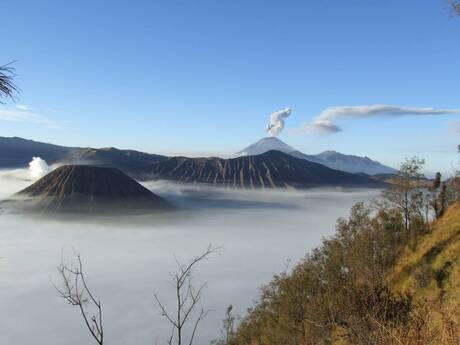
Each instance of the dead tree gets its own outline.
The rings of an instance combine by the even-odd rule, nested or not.
[[[200,323],[208,314],[209,310],[202,309],[196,313],[203,289],[207,286],[206,282],[202,284],[197,288],[192,284],[192,273],[196,265],[212,254],[217,252],[219,248],[213,248],[209,246],[204,253],[193,258],[188,264],[184,265],[176,258],[176,262],[178,269],[174,274],[171,282],[174,289],[175,298],[176,302],[174,312],[169,313],[156,292],[154,295],[155,300],[161,310],[161,314],[171,325],[172,329],[171,334],[168,340],[169,345],[175,344],[180,345],[185,344],[192,345],[197,330]],[[184,339],[184,328],[191,322],[191,333],[187,343]],[[194,313],[196,316],[192,322]]]
[[[0,103],[3,104],[2,99],[7,99],[9,98],[14,100],[14,94],[19,92],[19,90],[12,80],[16,77],[15,68],[11,66],[15,61],[13,62],[0,66]]]
[[[81,258],[79,254],[76,254],[77,264],[67,264],[62,257],[60,265],[57,268],[62,280],[62,288],[55,287],[61,297],[65,299],[70,305],[78,307],[86,326],[88,329],[92,337],[99,345],[103,345],[104,339],[104,333],[102,321],[102,309],[101,302],[95,298],[88,286],[83,271],[83,267]],[[91,308],[96,310],[94,312],[90,312]]]

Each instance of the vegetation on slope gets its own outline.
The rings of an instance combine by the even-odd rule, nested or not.
[[[453,204],[447,211],[446,214],[433,225],[431,232],[419,238],[414,251],[410,248],[405,249],[391,273],[390,280],[395,289],[407,292],[421,296],[433,302],[440,302],[444,304],[458,304],[460,301],[458,295],[460,291],[460,204]]]
[[[262,288],[260,299],[241,321],[235,330],[229,314],[224,323],[224,339],[215,342],[219,344],[257,345],[274,344],[325,344],[348,345],[395,344],[401,345],[424,344],[454,345],[460,343],[460,315],[455,309],[447,306],[454,300],[459,285],[458,260],[460,241],[460,205],[455,203],[454,193],[447,193],[445,184],[436,178],[433,186],[428,189],[417,183],[423,161],[412,158],[404,163],[398,175],[398,183],[384,193],[384,201],[372,207],[360,203],[354,206],[348,218],[338,220],[334,237],[323,240],[321,245],[306,257],[291,270],[274,277],[270,283]],[[450,202],[452,207],[444,212]]]

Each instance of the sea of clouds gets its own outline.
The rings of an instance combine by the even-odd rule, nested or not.
[[[189,258],[201,253],[209,244],[222,247],[219,253],[210,257],[198,266],[194,278],[197,284],[207,281],[208,285],[203,294],[202,306],[211,310],[198,332],[195,344],[206,344],[220,335],[221,320],[228,304],[232,304],[236,313],[243,315],[259,294],[259,288],[273,276],[296,262],[320,242],[321,238],[333,234],[336,218],[347,215],[351,206],[358,201],[369,201],[378,195],[376,190],[337,191],[332,189],[316,189],[304,191],[242,191],[179,185],[163,182],[148,182],[144,185],[177,206],[177,211],[161,215],[129,217],[114,219],[106,218],[62,220],[0,212],[0,221],[0,344],[31,344],[64,345],[88,344],[92,341],[76,309],[59,297],[53,285],[59,283],[56,267],[60,262],[62,253],[67,260],[72,260],[75,251],[81,254],[89,285],[102,301],[106,341],[113,345],[164,344],[170,331],[168,323],[159,315],[160,311],[152,295],[157,292],[167,308],[173,308],[174,296],[169,284],[170,274],[176,270],[174,256],[186,263]],[[38,176],[32,176],[30,169],[0,171],[0,199],[4,199],[31,184]]]

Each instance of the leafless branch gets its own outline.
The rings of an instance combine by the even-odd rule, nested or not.
[[[104,337],[104,332],[102,320],[102,309],[101,302],[95,298],[87,284],[85,276],[83,272],[83,266],[81,258],[79,254],[76,254],[77,261],[76,265],[66,263],[62,257],[61,262],[57,269],[62,281],[62,287],[55,287],[60,296],[73,306],[75,306],[79,309],[85,324],[89,331],[92,337],[99,345],[103,345]],[[96,308],[96,312],[92,313],[88,311],[91,307]]]
[[[192,258],[188,264],[182,264],[175,256],[174,258],[177,265],[177,272],[172,277],[172,284],[174,288],[176,303],[174,313],[169,313],[161,302],[157,293],[154,293],[154,297],[161,311],[161,315],[172,325],[172,332],[168,341],[168,345],[172,345],[174,339],[176,339],[176,344],[181,345],[184,343],[183,334],[184,329],[188,322],[192,320],[192,316],[198,305],[201,299],[201,293],[208,283],[203,283],[197,290],[192,281],[192,271],[197,264],[205,259],[210,255],[218,252],[220,248],[214,248],[210,246],[200,255]],[[193,323],[192,332],[187,345],[193,345],[194,338],[200,322],[206,317],[209,311],[202,309]]]
[[[192,333],[190,338],[189,345],[192,345],[193,343],[194,337],[199,324],[201,320],[205,318],[208,315],[209,311],[210,310],[206,310],[202,309],[198,317],[195,322]]]

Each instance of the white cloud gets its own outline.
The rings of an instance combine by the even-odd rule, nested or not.
[[[336,133],[341,131],[341,127],[334,122],[340,118],[344,118],[351,117],[360,118],[376,116],[395,116],[418,115],[435,115],[456,114],[460,114],[460,109],[425,108],[411,107],[404,107],[388,105],[362,105],[358,106],[343,106],[329,107],[322,112],[309,123],[304,124],[301,129],[301,132],[306,133]]]
[[[29,107],[25,105],[17,105],[13,107],[0,107],[0,121],[19,122],[23,122],[36,124],[51,128],[59,128],[59,126],[53,121],[45,117],[33,110]]]

